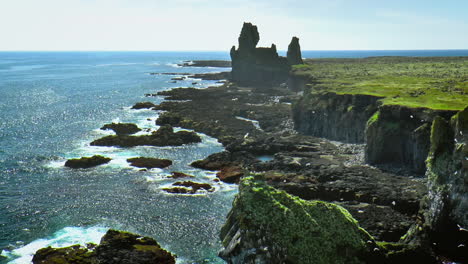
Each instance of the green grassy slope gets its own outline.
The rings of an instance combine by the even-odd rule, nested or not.
[[[360,59],[309,59],[302,65],[295,65],[292,71],[294,75],[310,77],[313,84],[311,93],[334,92],[340,94],[362,94],[386,97],[381,101],[385,104],[393,104],[444,110],[462,110],[468,105],[468,57],[373,57]]]

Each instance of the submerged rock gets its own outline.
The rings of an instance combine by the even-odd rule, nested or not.
[[[148,158],[146,157],[140,157],[136,158],[133,158],[127,159],[127,163],[128,161],[132,166],[136,167],[149,169],[156,168],[165,168],[171,165],[172,165],[172,161],[167,159]]]
[[[105,164],[111,161],[111,159],[100,155],[95,155],[91,157],[84,157],[77,159],[70,159],[65,162],[65,166],[67,167],[76,169],[77,168],[89,168],[104,164]]]
[[[132,105],[132,109],[150,109],[154,107],[155,107],[157,106],[153,103],[149,102],[140,102],[136,103],[133,107]]]
[[[173,187],[169,188],[165,188],[163,189],[165,192],[177,194],[194,194],[199,190],[205,190],[209,192],[213,192],[214,191],[213,187],[209,184],[205,183],[200,183],[189,181],[182,181],[184,182],[179,182],[173,183]]]
[[[195,177],[195,176],[187,174],[180,172],[171,172],[171,176],[168,176],[168,178],[172,178],[176,179],[181,178],[191,178]]]
[[[55,248],[49,247],[38,250],[35,254],[32,260],[33,264],[60,264],[64,263],[83,264],[152,264],[156,263],[161,264],[175,264],[175,257],[169,252],[163,249],[154,239],[130,233],[111,229],[103,236],[99,245],[88,244],[88,248],[78,245],[62,248]]]
[[[104,137],[91,142],[91,146],[117,146],[121,147],[148,146],[180,146],[185,144],[201,142],[201,139],[195,132],[183,131],[174,132],[172,126],[168,125],[164,125],[150,135],[135,136],[123,135],[113,135]]]
[[[113,130],[116,134],[120,135],[125,134],[123,135],[134,134],[138,132],[142,130],[136,125],[131,123],[112,123],[110,124],[105,124],[102,128],[101,126],[101,130]]]
[[[367,250],[366,241],[373,241],[372,237],[364,231],[344,208],[330,203],[319,201],[305,201],[268,186],[263,182],[252,177],[247,177],[240,182],[239,191],[227,220],[221,231],[221,237],[224,248],[219,255],[229,263],[312,263],[322,264],[337,263],[364,263],[360,258]]]

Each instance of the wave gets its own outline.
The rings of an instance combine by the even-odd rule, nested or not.
[[[46,247],[65,247],[78,244],[84,246],[88,243],[93,243],[98,244],[102,236],[107,232],[108,228],[99,226],[94,226],[92,227],[66,227],[56,232],[49,237],[35,240],[28,244],[10,251],[4,250],[0,255],[7,258],[9,264],[30,264],[33,256],[37,250]]]

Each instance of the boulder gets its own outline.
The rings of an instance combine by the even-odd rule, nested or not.
[[[299,43],[299,39],[297,37],[293,37],[288,47],[287,55],[287,59],[290,65],[304,64],[303,63],[302,56],[300,47]]]
[[[111,159],[100,155],[95,155],[91,157],[84,157],[77,159],[70,159],[65,162],[65,166],[71,168],[77,169],[78,168],[89,168],[104,164],[105,164],[111,161]]]
[[[125,135],[134,134],[142,130],[136,125],[131,123],[110,123],[112,124],[107,124],[102,127],[101,126],[101,130],[108,130],[108,129],[112,130],[117,134],[121,135],[123,134]]]
[[[228,183],[238,183],[241,178],[244,174],[244,170],[242,167],[238,166],[228,166],[230,167],[225,167],[221,169],[222,170],[215,175],[222,181]]]
[[[151,264],[155,263],[166,264],[175,264],[175,257],[169,252],[163,249],[154,239],[130,233],[111,229],[103,236],[99,245],[89,244],[85,247],[78,245],[62,248],[55,248],[49,247],[38,250],[35,254],[32,260],[32,264],[57,264],[62,263],[85,264]]]
[[[153,103],[149,102],[140,102],[136,103],[133,107],[132,105],[132,109],[150,109],[154,107],[155,107],[157,106]]]
[[[172,165],[172,161],[167,159],[150,158],[146,157],[136,157],[138,158],[133,158],[127,159],[127,163],[128,161],[132,166],[136,167],[149,169],[156,168],[165,168],[171,165]]]

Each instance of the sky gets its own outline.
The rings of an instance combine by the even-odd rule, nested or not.
[[[279,50],[286,50],[293,35],[299,37],[302,50],[400,50],[423,49],[468,49],[468,1],[464,0],[292,0],[285,1],[277,0],[0,0],[0,50],[6,51],[19,50],[62,51],[66,50],[127,51],[167,51],[188,50],[201,51],[205,50],[226,51],[236,44],[243,22],[250,22],[258,26],[260,37],[259,46],[269,46],[274,42]]]

